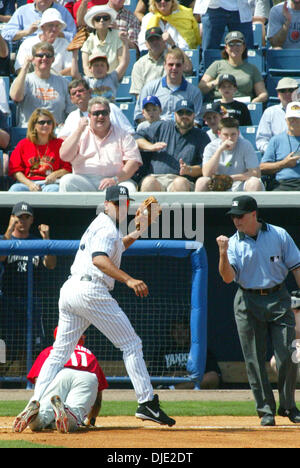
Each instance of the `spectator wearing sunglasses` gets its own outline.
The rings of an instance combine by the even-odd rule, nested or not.
[[[268,93],[266,89],[263,77],[257,67],[246,60],[248,55],[245,35],[239,31],[230,31],[225,38],[225,47],[221,54],[222,59],[214,61],[206,70],[199,83],[199,87],[203,94],[208,95],[206,99],[212,101],[221,98],[221,94],[218,88],[218,79],[220,75],[227,74],[233,75],[236,78],[237,90],[234,97],[242,97],[249,102],[266,102],[268,98]]]
[[[139,148],[142,152],[143,159],[147,168],[147,173],[141,182],[140,191],[150,192],[157,191],[166,191],[170,192],[185,191],[183,192],[193,191],[196,179],[202,175],[202,159],[204,148],[209,142],[209,138],[204,131],[194,126],[195,112],[193,102],[183,99],[177,102],[175,110],[175,121],[164,121],[160,120],[153,123],[148,128],[143,128],[136,132],[135,138]]]
[[[87,25],[85,24],[84,18],[88,10],[89,9],[95,6],[103,5],[107,4],[107,0],[77,0],[79,1],[75,1],[72,12],[73,16],[78,28],[82,27]]]
[[[75,131],[63,141],[60,151],[61,160],[72,163],[73,174],[68,174],[61,179],[60,192],[90,192],[103,191],[109,187],[120,184],[127,187],[130,192],[136,192],[136,184],[131,179],[143,162],[134,137],[110,122],[110,102],[104,97],[95,97],[90,100],[88,106],[88,118],[82,116]]]
[[[32,47],[32,57],[27,56],[21,69],[11,86],[10,93],[11,98],[17,103],[17,126],[26,128],[31,115],[36,108],[45,108],[53,114],[57,125],[63,124],[67,116],[74,108],[70,101],[68,90],[68,82],[63,76],[52,74],[51,69],[54,62],[54,47],[46,42],[41,42]],[[31,64],[33,65],[34,71],[28,74],[28,71]]]
[[[14,178],[16,182],[10,187],[9,191],[14,192],[28,191],[33,192],[58,192],[59,188],[59,179],[72,170],[71,165],[61,160],[59,154],[59,150],[63,140],[55,137],[55,121],[53,115],[48,110],[39,108],[34,111],[29,120],[28,125],[27,136],[18,143],[11,155],[9,162],[9,175]]]
[[[273,191],[300,191],[300,103],[297,101],[293,101],[287,104],[285,116],[287,125],[287,129],[281,133],[272,137],[262,158],[260,166],[262,173],[273,176],[275,180],[270,188]]]
[[[265,110],[261,118],[257,129],[256,142],[257,149],[263,154],[266,150],[269,143],[272,137],[281,133],[287,130],[287,125],[285,117],[286,108],[288,103],[299,99],[294,98],[294,94],[298,87],[298,82],[294,78],[288,77],[284,77],[278,81],[276,89],[278,98],[280,103],[269,107]]]
[[[232,187],[227,191],[264,191],[264,186],[260,178],[259,162],[255,151],[251,143],[240,136],[239,127],[239,122],[231,117],[227,117],[220,120],[218,133],[219,138],[212,141],[207,145],[204,151],[202,171],[203,177],[199,178],[196,183],[195,191],[208,191],[210,182],[213,175],[218,175],[225,174],[231,177],[233,182]]]
[[[84,18],[86,25],[94,30],[89,36],[81,48],[82,56],[83,71],[86,76],[91,76],[91,72],[89,68],[89,59],[91,55],[98,54],[106,56],[109,64],[109,74],[118,67],[123,50],[123,44],[119,36],[122,31],[110,28],[111,23],[115,21],[117,14],[115,10],[106,5],[101,5],[90,8]]]
[[[71,68],[72,54],[66,50],[70,42],[65,38],[60,36],[66,27],[66,23],[62,19],[60,12],[54,8],[49,8],[43,13],[41,21],[39,25],[39,30],[37,35],[25,39],[19,47],[14,66],[16,73],[18,73],[25,60],[26,56],[31,55],[32,47],[39,42],[47,42],[53,45],[55,54],[54,55],[55,60],[52,66],[52,72],[63,75],[69,76],[71,72]]]
[[[191,49],[195,49],[200,45],[201,39],[198,24],[193,14],[192,9],[179,4],[176,0],[150,0],[149,5],[149,12],[142,18],[141,29],[138,42],[140,50],[147,50],[145,42],[145,36],[146,30],[155,27],[160,27],[163,32],[168,32],[173,40],[176,46],[184,50]]]

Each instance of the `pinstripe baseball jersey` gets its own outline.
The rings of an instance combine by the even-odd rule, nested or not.
[[[119,268],[121,263],[122,254],[125,249],[122,240],[123,236],[111,218],[107,215],[103,213],[100,213],[87,229],[82,238],[73,264],[71,267],[71,276],[76,275],[80,276],[87,275],[91,275],[93,279],[103,281],[109,290],[113,290],[114,286],[115,280],[109,276],[106,275],[93,265],[93,257],[97,256],[99,253],[106,254],[114,264],[115,266]]]

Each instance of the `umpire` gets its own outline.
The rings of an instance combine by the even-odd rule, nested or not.
[[[295,322],[294,315],[291,309],[291,299],[285,285],[285,279],[291,270],[300,289],[300,253],[292,238],[283,228],[268,224],[257,217],[258,206],[255,199],[249,196],[239,196],[233,199],[231,210],[226,214],[230,215],[237,231],[230,239],[223,235],[216,238],[219,249],[219,273],[226,284],[234,281],[239,285],[234,302],[234,313],[250,385],[256,401],[256,407],[262,426],[275,426],[276,403],[266,370],[267,337],[270,332],[278,371],[278,380],[279,402],[278,415],[287,417],[294,423],[300,423],[300,411],[296,408],[295,395],[297,368],[297,364],[293,362],[292,355],[295,350],[293,341],[295,340]]]

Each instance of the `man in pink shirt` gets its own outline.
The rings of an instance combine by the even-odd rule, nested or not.
[[[137,190],[135,182],[131,178],[142,164],[141,156],[137,145],[133,137],[118,127],[111,125],[109,100],[102,97],[95,97],[89,101],[88,110],[88,117],[82,117],[77,128],[69,137],[65,139],[60,149],[61,160],[71,162],[73,173],[62,177],[60,184],[60,192],[81,192],[102,191],[109,187],[120,183],[128,188],[130,194]]]

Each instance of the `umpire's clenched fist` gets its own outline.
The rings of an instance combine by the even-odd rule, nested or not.
[[[227,252],[228,248],[229,238],[223,235],[219,235],[216,240],[219,247],[220,252]]]

